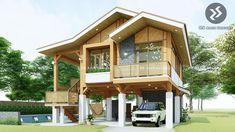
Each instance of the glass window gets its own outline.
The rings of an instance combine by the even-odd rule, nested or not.
[[[140,105],[139,110],[160,110],[159,104],[155,103],[151,103],[153,102],[149,103],[151,102],[147,103],[143,103]]]
[[[90,53],[90,69],[109,69],[110,67],[110,54],[109,49],[104,49],[100,50],[92,50]]]
[[[138,63],[148,62],[161,61],[162,59],[162,42],[158,42],[154,43],[140,44],[138,44],[136,45],[135,52],[135,62]]]

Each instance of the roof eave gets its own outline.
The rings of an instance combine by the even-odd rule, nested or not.
[[[57,43],[50,44],[39,48],[37,50],[38,52],[44,54],[44,52],[45,52],[51,49],[62,46],[68,44],[70,44],[74,42],[85,34],[87,33],[94,28],[100,24],[105,20],[111,16],[116,13],[120,13],[134,17],[133,16],[137,15],[137,13],[136,12],[125,9],[118,7],[117,7],[115,8],[109,12],[107,13],[95,22],[93,23],[82,31],[73,37],[72,38],[57,42]]]

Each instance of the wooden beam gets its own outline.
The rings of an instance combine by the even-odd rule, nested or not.
[[[181,96],[182,94],[180,90],[176,89],[176,96]]]
[[[87,87],[83,90],[83,94],[84,94],[88,91],[88,87]]]
[[[61,58],[64,59],[64,60],[76,65],[80,65],[80,61],[77,61],[68,57],[64,55],[63,54]]]
[[[167,82],[166,85],[167,92],[172,92],[172,84],[169,82]]]
[[[140,89],[135,89],[134,92],[135,90],[135,94],[141,97],[142,95],[142,93]]]
[[[67,55],[67,54],[71,54],[76,53],[74,54],[80,53],[80,50],[71,50],[73,51],[69,50],[71,51],[64,51],[58,52],[55,54]]]
[[[125,85],[123,85],[117,84],[119,85],[115,85],[116,90],[120,93],[125,93]]]

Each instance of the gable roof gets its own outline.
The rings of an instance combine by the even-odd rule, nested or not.
[[[176,48],[180,51],[180,55],[183,60],[183,64],[187,65],[192,66],[191,59],[189,52],[188,41],[187,33],[186,24],[183,23],[178,21],[163,17],[148,13],[144,12],[136,13],[136,12],[125,9],[118,7],[116,7],[86,28],[72,38],[48,45],[38,48],[38,52],[46,55],[50,55],[50,56],[57,52],[64,50],[73,48],[73,50],[75,50],[80,49],[78,45],[83,44],[91,37],[93,36],[110,24],[117,20],[120,16],[127,18],[132,18],[112,32],[109,36],[111,38],[117,42],[119,42],[128,36],[135,33],[143,28],[148,25],[167,31],[171,32],[174,40],[176,44]]]
[[[63,46],[63,50],[68,49],[74,47],[74,45],[78,45],[83,43],[89,38],[94,35],[98,32],[102,30],[107,25],[112,23],[117,19],[121,16],[120,15],[126,18],[130,18],[138,14],[136,12],[125,9],[118,7],[114,8],[114,9],[107,13],[99,19],[83,30],[79,33],[73,37],[69,39],[65,40],[55,43],[38,48],[38,52],[47,55],[52,55],[52,54],[61,50]]]
[[[190,52],[189,54],[188,40],[186,26],[184,23],[174,20],[163,17],[148,13],[144,12],[142,12],[140,13],[128,21],[124,24],[119,27],[108,36],[117,42],[118,42],[122,41],[130,35],[135,33],[147,26],[151,26],[167,31],[171,32],[171,33],[176,45],[176,47],[180,52],[181,53],[180,55],[184,64],[191,66],[192,66],[191,61]]]

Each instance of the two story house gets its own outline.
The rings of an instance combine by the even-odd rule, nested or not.
[[[79,108],[79,117],[78,119],[80,124],[84,123],[89,112],[87,103],[90,95],[95,93],[103,96],[106,101],[106,120],[112,120],[112,96],[118,95],[118,122],[119,126],[124,126],[126,119],[126,95],[131,94],[137,95],[138,105],[144,100],[155,101],[160,101],[164,103],[166,107],[166,128],[172,128],[174,123],[180,123],[181,99],[182,95],[189,92],[182,88],[183,86],[182,77],[183,65],[191,66],[191,60],[189,52],[187,33],[186,26],[184,23],[145,12],[136,12],[117,7],[106,14],[72,38],[42,47],[38,49],[39,53],[49,56],[54,57],[54,91],[46,92],[46,106],[53,106],[53,123],[64,123],[64,114],[68,116],[72,121],[77,121],[77,118],[72,115],[78,111],[75,109]],[[71,86],[67,88],[58,85],[58,61],[61,60],[73,64],[80,68],[80,79],[71,79]],[[163,93],[159,99],[158,93]]]

